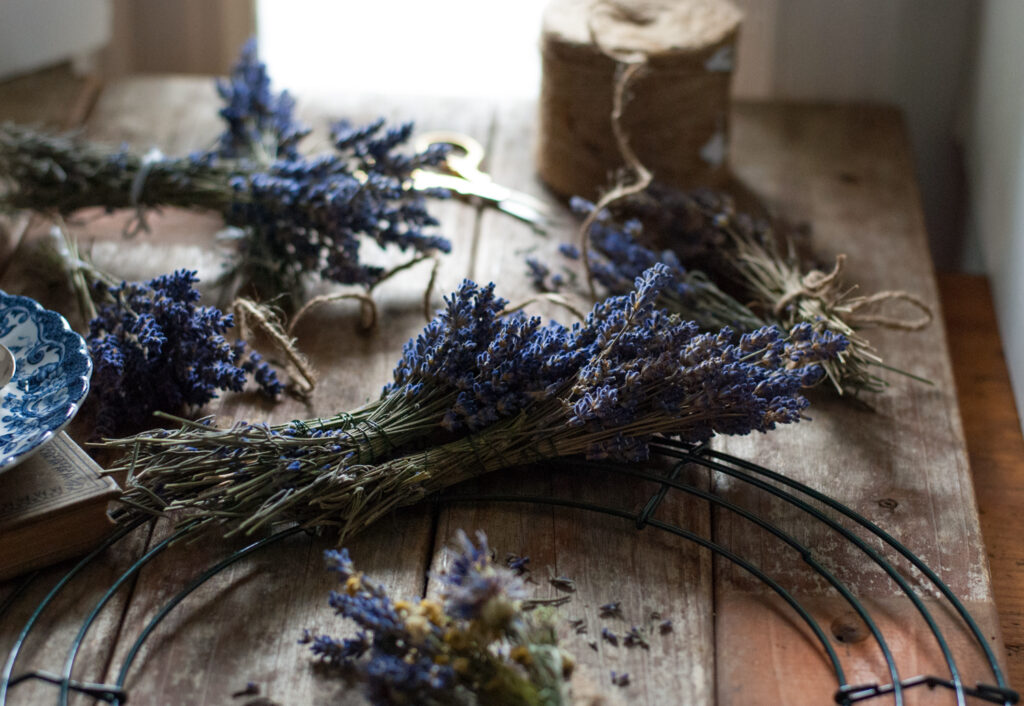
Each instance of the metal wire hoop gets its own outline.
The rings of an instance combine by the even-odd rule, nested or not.
[[[968,698],[1007,706],[1018,703],[1018,694],[1009,688],[989,643],[965,605],[929,566],[884,530],[850,508],[804,484],[769,469],[703,445],[689,445],[662,438],[653,447],[657,454],[675,461],[667,474],[635,465],[577,461],[559,464],[580,466],[657,484],[657,489],[640,510],[611,507],[568,498],[466,492],[454,489],[434,497],[434,503],[503,502],[556,506],[594,512],[631,521],[638,530],[651,527],[688,540],[743,569],[778,595],[813,633],[836,677],[835,703],[847,706],[890,694],[897,706],[903,706],[905,690],[922,686],[952,690],[959,706],[966,706]],[[949,673],[948,677],[931,675],[903,678],[881,630],[862,601],[806,546],[781,527],[722,496],[682,480],[681,470],[688,464],[728,476],[783,501],[852,544],[896,583],[924,621],[940,650]],[[752,562],[718,542],[655,517],[659,507],[673,491],[694,496],[754,524],[799,554],[800,559],[829,583],[864,622],[885,660],[890,683],[849,684],[832,640],[808,609],[784,587]],[[124,687],[130,669],[146,640],[167,615],[199,587],[225,569],[265,547],[302,531],[298,526],[285,529],[239,549],[202,572],[177,593],[166,601],[142,628],[122,661],[114,684],[83,683],[70,678],[85,635],[103,607],[125,582],[166,549],[181,531],[162,540],[123,572],[92,608],[70,646],[61,675],[36,670],[13,676],[14,666],[25,640],[48,605],[89,563],[144,522],[137,521],[120,529],[113,537],[67,572],[36,607],[12,648],[0,676],[0,706],[6,706],[9,689],[32,678],[58,686],[57,704],[66,706],[70,692],[80,692],[111,704],[122,705],[128,698]],[[964,685],[958,663],[942,630],[920,597],[889,560],[850,529],[828,516],[809,500],[837,512],[878,539],[888,548],[916,568],[948,603],[972,635],[992,673],[995,684]],[[34,577],[30,577],[0,604],[0,618],[10,609]]]

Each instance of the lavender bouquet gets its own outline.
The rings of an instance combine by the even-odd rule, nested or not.
[[[508,706],[553,706],[570,703],[567,680],[574,666],[574,658],[559,648],[554,624],[546,613],[524,611],[525,584],[512,570],[494,564],[485,534],[478,532],[476,544],[459,530],[456,549],[448,549],[449,567],[437,577],[442,585],[440,599],[428,598],[412,601],[391,599],[385,588],[357,572],[346,549],[326,552],[327,565],[337,575],[343,589],[331,592],[329,602],[338,615],[353,620],[361,630],[354,637],[342,639],[306,632],[302,640],[318,658],[334,667],[343,667],[362,681],[372,704],[420,704],[424,706],[471,706],[475,704],[502,704]]]
[[[676,276],[674,286],[663,292],[658,303],[673,312],[696,321],[707,331],[728,325],[748,332],[769,324],[788,329],[800,323],[847,339],[847,348],[822,364],[829,381],[839,393],[883,390],[887,383],[876,371],[889,368],[861,331],[867,326],[878,325],[913,331],[927,325],[932,315],[926,304],[907,292],[885,292],[855,298],[839,279],[844,258],[840,256],[832,273],[804,270],[791,246],[787,246],[767,223],[736,211],[731,199],[717,192],[701,191],[690,194],[651,188],[655,190],[616,204],[614,212],[602,211],[593,221],[588,234],[587,268],[594,279],[612,293],[627,292],[635,275],[657,262],[664,262]],[[879,316],[872,308],[892,299],[905,300],[923,312],[923,317],[911,321]],[[577,198],[572,205],[580,212],[589,213],[594,205]],[[537,284],[551,290],[558,285],[542,276]],[[672,246],[659,251],[648,245],[653,240]],[[579,256],[574,248],[562,253]],[[531,270],[536,274],[538,266],[532,263]]]
[[[667,267],[659,263],[642,274],[629,294],[612,297],[595,306],[584,322],[569,328],[518,313],[502,316],[505,302],[494,296],[493,285],[482,288],[467,280],[420,335],[409,342],[381,398],[352,413],[278,426],[243,423],[221,430],[208,423],[185,423],[177,430],[159,430],[105,443],[125,454],[112,470],[127,472],[126,500],[145,512],[181,511],[194,528],[220,523],[229,532],[251,532],[275,522],[297,522],[309,527],[336,526],[343,538],[364,528],[387,513],[470,477],[543,459],[576,456],[634,461],[646,459],[653,436],[665,433],[693,443],[719,434],[744,434],[798,421],[807,403],[800,391],[824,375],[818,362],[831,359],[845,349],[845,338],[798,324],[787,334],[771,326],[738,336],[729,329],[701,334],[697,325],[656,309],[655,302],[672,280]]]
[[[287,292],[297,304],[304,281],[313,276],[333,283],[361,285],[368,290],[395,271],[360,261],[360,247],[366,241],[414,254],[414,260],[451,249],[448,241],[427,231],[438,222],[427,212],[425,196],[444,196],[441,192],[415,190],[409,178],[414,169],[439,163],[446,153],[438,147],[416,155],[398,151],[411,135],[412,123],[386,128],[383,119],[359,128],[341,121],[332,127],[333,152],[309,157],[299,154],[298,144],[310,131],[294,118],[294,101],[286,92],[272,93],[265,66],[258,59],[253,41],[247,44],[230,78],[217,86],[225,104],[220,113],[227,127],[212,149],[183,157],[141,156],[126,148],[113,149],[74,137],[47,134],[12,124],[0,124],[0,209],[24,209],[65,215],[83,208],[136,209],[138,227],[145,227],[144,212],[166,206],[215,211],[241,233],[231,271],[250,283],[265,299]]]

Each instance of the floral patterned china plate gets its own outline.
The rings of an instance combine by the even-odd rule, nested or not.
[[[16,363],[14,378],[0,389],[0,473],[14,466],[47,441],[73,418],[88,390],[92,365],[85,342],[68,324],[60,314],[45,309],[30,298],[7,294],[0,290],[0,342],[13,353]]]

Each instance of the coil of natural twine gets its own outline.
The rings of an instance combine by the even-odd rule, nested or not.
[[[539,109],[537,160],[539,176],[561,196],[581,195],[592,200],[615,184],[618,170],[626,165],[611,122],[617,81],[622,81],[622,65],[643,64],[642,69],[630,77],[628,106],[621,116],[621,128],[637,157],[657,181],[681,188],[722,185],[727,177],[728,114],[730,85],[741,12],[727,0],[552,0],[545,10],[541,42],[543,71]]]

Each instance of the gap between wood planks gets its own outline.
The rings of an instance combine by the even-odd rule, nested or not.
[[[464,276],[476,282],[477,262],[480,251],[480,243],[483,236],[483,215],[485,207],[481,204],[474,206],[475,215],[472,230],[468,270]],[[438,538],[442,509],[439,503],[432,503],[430,528],[428,535],[427,552],[425,560],[426,567],[430,567],[439,545],[443,546],[444,540]],[[492,110],[487,130],[487,135],[484,145],[484,151],[485,157],[494,153],[495,141],[499,116],[499,111],[495,106]],[[427,596],[430,583],[430,571],[425,571],[422,578],[420,594],[421,599]],[[490,164],[482,164],[480,168],[486,172],[490,169]]]

